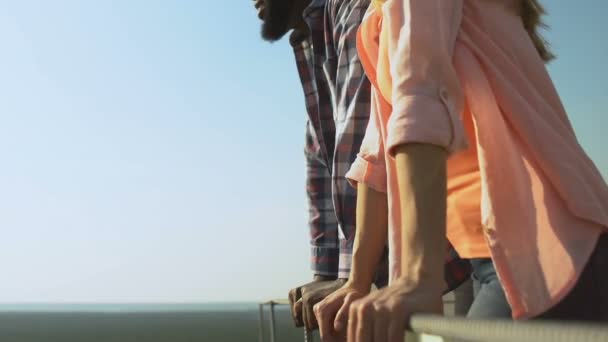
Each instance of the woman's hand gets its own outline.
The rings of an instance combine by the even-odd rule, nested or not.
[[[328,296],[314,307],[315,314],[318,322],[322,342],[337,342],[346,340],[346,330],[348,322],[348,316],[350,307],[353,302],[364,297],[369,293],[370,289],[359,288],[351,282],[347,282],[344,286],[335,292]]]
[[[393,241],[400,255],[395,261],[399,262],[398,277],[388,288],[381,290],[353,303],[350,308],[347,334],[348,342],[403,342],[406,327],[412,314],[417,313],[442,313],[442,293],[445,287],[443,276],[446,222],[446,152],[440,147],[427,144],[408,144],[395,147],[400,217],[399,238]]]
[[[405,281],[396,280],[391,286],[373,293],[351,304],[348,319],[347,337],[349,342],[403,342],[405,334],[411,315],[415,313],[429,313],[442,314],[443,308],[442,296],[437,286],[417,286],[413,287]]]
[[[349,309],[353,302],[369,294],[374,276],[387,240],[388,214],[388,203],[386,194],[375,190],[363,183],[359,183],[357,201],[357,227],[354,240],[351,272],[348,280],[344,286],[317,304],[314,308],[316,318],[318,323],[322,341],[328,342],[345,341]]]

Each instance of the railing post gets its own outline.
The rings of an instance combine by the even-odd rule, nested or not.
[[[314,335],[313,331],[309,331],[308,329],[304,328],[304,342],[314,342]]]
[[[274,305],[275,305],[274,302],[270,302],[270,342],[275,342],[275,324]]]
[[[264,318],[263,309],[264,305],[265,304],[261,303],[259,305],[259,342],[264,342],[264,335],[263,330]]]

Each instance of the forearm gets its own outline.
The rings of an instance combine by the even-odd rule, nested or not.
[[[374,277],[375,272],[383,252],[387,240],[388,218],[388,207],[386,194],[375,190],[363,183],[358,183],[358,188],[356,217],[357,225],[353,250],[353,254],[351,274],[349,280],[350,284],[362,291],[369,291]]]
[[[442,291],[444,287],[443,274],[444,255],[446,239],[446,205],[447,200],[446,179],[446,153],[443,148],[428,144],[407,144],[396,147],[395,153],[402,222],[401,227],[401,277],[405,284],[410,284],[414,287],[423,286],[427,287],[431,290]]]

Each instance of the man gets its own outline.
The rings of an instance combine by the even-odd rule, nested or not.
[[[293,317],[296,325],[312,329],[318,326],[312,309],[315,304],[343,285],[349,275],[355,227],[356,192],[346,181],[345,175],[359,150],[369,118],[371,86],[364,73],[356,52],[356,35],[358,27],[369,5],[370,0],[254,0],[259,16],[263,21],[262,36],[267,41],[277,41],[291,30],[290,39],[305,94],[308,117],[305,152],[307,163],[307,193],[309,198],[312,265],[314,276],[312,282],[292,289],[289,294]],[[387,269],[380,266],[376,286],[384,286],[387,281]]]
[[[314,305],[342,286],[349,276],[355,231],[356,192],[347,182],[345,175],[356,158],[369,120],[371,85],[365,75],[356,50],[356,37],[358,28],[370,4],[370,0],[254,0],[259,16],[262,20],[262,37],[268,41],[277,41],[291,30],[290,42],[294,50],[297,66],[304,91],[308,116],[305,153],[307,162],[307,193],[309,198],[312,266],[314,276],[311,282],[293,289],[288,293],[295,325],[312,330],[318,327],[313,310]],[[468,277],[468,263],[461,262],[454,253],[449,253],[446,269],[446,280],[451,289]],[[388,278],[388,266],[386,252],[377,270],[375,283],[377,287],[386,286]]]

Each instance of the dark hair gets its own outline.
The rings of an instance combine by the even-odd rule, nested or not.
[[[522,0],[521,14],[524,26],[528,32],[541,58],[546,62],[551,60],[556,57],[551,51],[548,43],[539,32],[540,29],[548,27],[542,20],[542,16],[546,14],[546,12],[542,5],[536,0]]]

